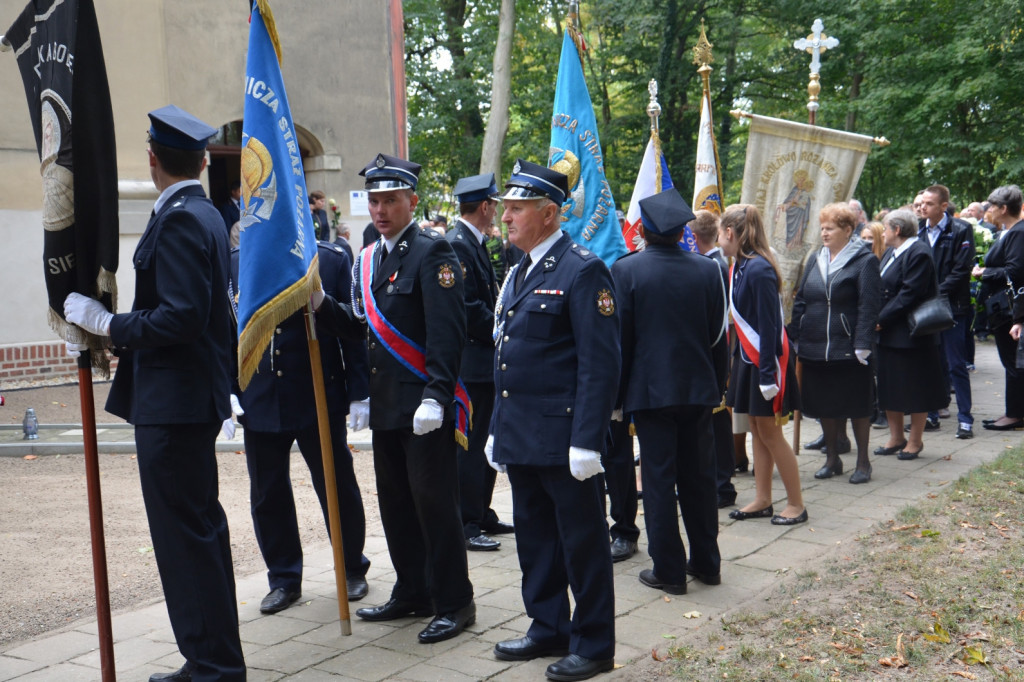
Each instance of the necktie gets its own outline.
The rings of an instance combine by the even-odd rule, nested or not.
[[[527,272],[532,262],[530,255],[528,253],[522,261],[517,271],[517,274],[515,282],[515,293],[518,294],[527,274]]]

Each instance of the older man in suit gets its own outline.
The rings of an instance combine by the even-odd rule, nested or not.
[[[215,441],[223,421],[230,415],[232,320],[228,295],[229,260],[228,237],[217,209],[205,195],[198,178],[205,166],[205,146],[216,130],[172,104],[150,113],[149,167],[154,184],[161,193],[133,257],[136,277],[135,302],[130,313],[112,315],[96,300],[71,293],[65,303],[66,320],[98,335],[109,336],[120,361],[105,409],[134,425],[141,485],[158,569],[174,634],[185,663],[179,671],[151,676],[151,682],[168,682],[246,680],[246,672],[239,638],[235,588],[226,516],[219,502]]]

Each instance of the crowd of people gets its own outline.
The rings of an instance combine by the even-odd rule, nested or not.
[[[650,566],[637,575],[643,586],[685,595],[689,576],[712,587],[722,581],[718,510],[738,504],[731,476],[749,466],[744,445],[750,432],[755,496],[728,516],[786,526],[808,521],[797,460],[781,429],[795,409],[820,420],[825,463],[813,476],[824,480],[844,473],[845,422],[850,421],[858,453],[849,483],[868,484],[873,474],[867,446],[870,424],[889,426],[889,440],[873,454],[915,460],[955,392],[958,439],[973,437],[970,384],[976,299],[985,301],[986,323],[1006,371],[1006,413],[983,423],[994,431],[1024,428],[1024,384],[1017,360],[1024,313],[1015,293],[1024,281],[1024,234],[1021,189],[1006,185],[955,218],[945,186],[930,185],[910,205],[868,221],[859,202],[829,204],[819,212],[821,247],[808,255],[786,325],[782,278],[758,207],[742,204],[695,213],[673,188],[640,201],[642,248],[610,266],[562,231],[561,208],[571,190],[566,175],[520,158],[500,192],[493,173],[461,178],[454,189],[460,217],[417,224],[419,164],[380,153],[362,169],[372,221],[354,255],[349,226],[339,221],[334,244],[320,191],[309,194],[323,287],[312,296],[326,389],[349,601],[369,595],[363,506],[346,431],[371,428],[378,503],[395,579],[388,598],[355,614],[368,622],[431,617],[416,639],[428,644],[456,637],[477,619],[467,551],[501,551],[500,537],[514,532],[529,626],[524,636],[495,643],[495,658],[516,661],[555,656],[545,673],[552,680],[584,680],[614,667],[615,635],[613,564],[637,553],[637,498],[630,425],[637,435]],[[302,555],[288,470],[291,446],[298,442],[330,531],[326,485],[301,311],[277,325],[254,378],[243,392],[232,379],[233,321],[227,293],[238,289],[238,249],[229,249],[230,229],[245,211],[237,202],[215,210],[198,181],[212,128],[175,106],[150,112],[150,169],[161,196],[135,254],[136,296],[132,312],[113,315],[91,298],[72,294],[64,304],[67,321],[109,339],[121,358],[107,409],[136,425],[139,467],[156,560],[183,666],[150,681],[245,680],[226,519],[218,501],[214,440],[233,411],[244,424],[254,529],[267,569],[269,591],[259,609],[268,616],[288,608],[302,596]],[[490,508],[497,474],[512,483],[512,522]],[[938,300],[949,319],[926,329],[920,312]],[[985,262],[975,263],[975,229],[991,231]],[[771,480],[778,467],[786,504],[777,510]],[[699,252],[679,248],[686,227],[692,229]],[[496,223],[499,203],[509,243]],[[982,286],[972,297],[972,275]]]

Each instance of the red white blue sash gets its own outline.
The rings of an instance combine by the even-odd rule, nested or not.
[[[380,341],[393,357],[425,383],[430,380],[426,370],[425,349],[396,329],[380,312],[373,295],[372,284],[376,269],[374,245],[366,247],[360,255],[359,275],[364,309],[367,321]],[[456,415],[456,424],[455,439],[464,448],[468,448],[468,431],[471,427],[472,409],[471,401],[463,381],[458,377],[455,389]]]
[[[734,286],[733,273],[735,266],[735,261],[730,268],[730,286],[729,299],[730,309],[735,325],[735,331],[743,353],[749,358],[755,367],[759,367],[760,359],[760,337],[757,331],[740,314],[734,303],[733,294]],[[787,333],[784,324],[781,328],[780,341],[782,349],[782,356],[774,358],[776,370],[776,386],[778,390],[772,401],[773,410],[777,417],[783,412],[783,401],[786,389],[786,372],[790,353]],[[782,309],[780,299],[780,314]]]

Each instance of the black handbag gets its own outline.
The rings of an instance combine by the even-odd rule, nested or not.
[[[990,330],[1003,326],[1012,321],[1013,287],[1008,280],[1005,288],[994,292],[985,299],[984,303],[987,319],[987,325]]]
[[[919,304],[908,316],[909,333],[911,337],[919,337],[934,334],[952,328],[955,324],[951,307],[948,298],[944,295],[940,294]]]

